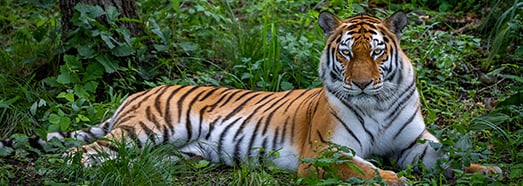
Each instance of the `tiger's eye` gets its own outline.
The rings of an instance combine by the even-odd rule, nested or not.
[[[384,51],[381,49],[376,49],[374,50],[373,51],[373,55],[376,55],[374,56],[379,55]]]
[[[350,51],[345,49],[344,49],[340,51],[342,52],[341,53],[345,55],[350,55]]]

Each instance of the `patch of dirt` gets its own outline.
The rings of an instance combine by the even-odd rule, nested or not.
[[[33,160],[29,159],[19,160],[7,157],[9,158],[3,158],[0,162],[0,169],[4,169],[13,174],[5,176],[9,178],[8,185],[42,185],[42,177],[36,172],[35,168],[35,164]]]

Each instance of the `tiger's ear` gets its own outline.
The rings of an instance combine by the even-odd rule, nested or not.
[[[408,19],[407,18],[406,14],[402,11],[398,11],[396,12],[385,20],[386,24],[387,22],[388,27],[396,36],[398,40],[399,40],[402,35],[402,30],[407,24]]]
[[[323,29],[326,40],[329,36],[333,34],[335,29],[340,25],[341,21],[335,16],[328,12],[321,12],[318,18],[318,22],[321,28]]]

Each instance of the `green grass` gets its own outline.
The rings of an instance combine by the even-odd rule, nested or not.
[[[505,8],[492,10],[503,15],[498,21],[486,21],[484,27],[494,27],[501,31],[496,35],[466,34],[456,33],[452,26],[445,23],[445,14],[462,15],[467,12],[438,12],[448,2],[441,0],[429,5],[416,1],[405,4],[390,4],[388,9],[380,9],[366,3],[335,1],[330,2],[331,6],[313,2],[275,1],[246,2],[226,1],[194,1],[138,0],[138,7],[146,35],[139,38],[128,37],[128,33],[113,27],[97,27],[93,29],[81,29],[73,39],[62,41],[60,35],[58,1],[6,1],[0,3],[0,29],[0,91],[0,139],[15,134],[21,145],[12,149],[13,157],[0,156],[0,185],[12,184],[19,185],[113,185],[121,183],[136,185],[297,185],[305,182],[292,172],[275,169],[243,165],[232,168],[202,160],[168,161],[177,150],[168,146],[143,150],[124,148],[116,159],[88,169],[77,164],[68,165],[61,155],[67,148],[54,148],[45,153],[26,147],[23,141],[29,135],[40,135],[57,130],[74,130],[95,124],[109,117],[122,100],[130,93],[163,84],[208,85],[274,91],[321,86],[317,73],[317,65],[325,42],[323,34],[316,21],[319,11],[330,10],[341,16],[348,16],[366,10],[375,12],[382,17],[400,7],[421,7],[420,11],[435,13],[431,26],[414,24],[418,17],[416,13],[409,13],[411,24],[405,29],[401,44],[416,68],[424,116],[429,129],[441,139],[444,148],[451,155],[450,164],[457,165],[471,161],[500,166],[506,172],[502,179],[493,182],[480,175],[460,174],[456,180],[447,180],[434,173],[415,174],[410,170],[400,170],[377,157],[372,160],[375,164],[398,171],[414,184],[434,185],[449,184],[472,185],[476,184],[515,185],[523,181],[523,154],[519,151],[523,147],[522,66],[521,40],[504,33],[517,32],[517,23],[521,23],[521,7],[516,0]],[[495,47],[511,53],[505,56],[493,56],[490,52]],[[306,183],[341,183],[335,179]],[[151,40],[154,44],[152,48],[145,47],[144,40]],[[96,24],[86,17],[80,17],[87,24]],[[479,7],[467,7],[463,10],[479,10]],[[508,40],[515,41],[510,44],[496,42]],[[108,39],[95,34],[107,33]],[[117,45],[116,49],[109,48],[111,44]],[[439,10],[429,10],[434,5]]]

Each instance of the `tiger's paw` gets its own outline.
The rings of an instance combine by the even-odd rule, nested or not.
[[[386,182],[388,185],[395,186],[400,186],[405,185],[408,183],[408,179],[404,177],[398,177],[398,176],[395,172],[387,170],[379,170],[379,174],[380,174],[382,180]]]
[[[496,166],[485,166],[478,164],[472,164],[468,167],[464,167],[466,168],[464,169],[466,173],[480,173],[484,175],[489,175],[494,177],[492,178],[501,178],[503,174],[503,173],[502,169]]]

